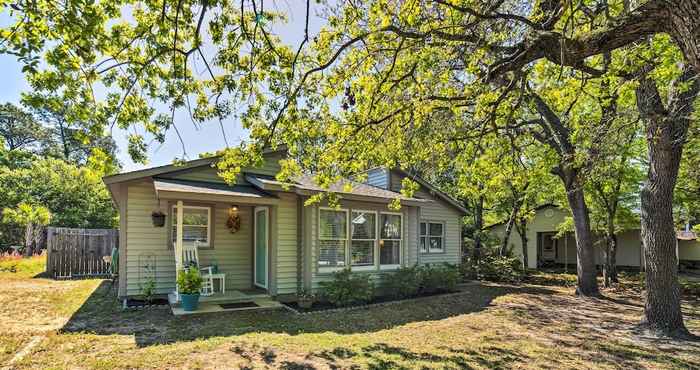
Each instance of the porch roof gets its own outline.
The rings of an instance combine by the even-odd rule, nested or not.
[[[294,183],[284,183],[277,180],[271,176],[257,174],[245,173],[245,180],[261,189],[272,191],[291,191],[301,194],[310,194],[328,191],[338,193],[345,198],[353,200],[357,200],[378,201],[387,203],[394,199],[398,199],[403,203],[409,205],[419,205],[432,202],[432,200],[419,198],[407,197],[402,194],[370,185],[346,179],[338,182],[325,189],[315,184],[312,175],[303,175],[293,179]],[[350,189],[346,189],[346,185],[350,185]]]
[[[176,199],[183,198],[203,200],[222,201],[237,201],[253,203],[269,204],[278,202],[278,197],[252,186],[240,185],[231,186],[226,184],[209,182],[158,178],[154,178],[153,183],[157,197],[161,199]]]

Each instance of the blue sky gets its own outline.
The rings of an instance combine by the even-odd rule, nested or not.
[[[207,122],[201,124],[199,129],[195,128],[186,112],[182,111],[176,114],[175,121],[184,139],[187,152],[190,159],[196,159],[198,153],[215,151],[224,147],[225,143],[217,121]],[[182,147],[174,131],[168,133],[166,141],[163,145],[152,144],[149,148],[149,162],[146,166],[132,162],[126,151],[126,142],[127,132],[115,128],[113,135],[119,148],[118,157],[123,167],[123,171],[127,171],[170,163],[176,157],[182,157]],[[29,87],[21,70],[21,66],[12,55],[0,54],[0,74],[2,83],[0,83],[0,103],[8,102],[19,103],[22,91],[28,91]],[[286,44],[297,45],[302,40],[303,36],[305,16],[305,1],[297,0],[280,1],[275,4],[277,9],[288,14],[289,21],[286,25],[280,26],[275,31]],[[224,128],[230,145],[234,145],[247,138],[247,134],[238,121],[230,119],[224,122]],[[319,10],[316,1],[311,1],[310,37],[317,33],[324,21],[315,15]],[[8,14],[0,14],[0,25],[6,25],[8,21]]]

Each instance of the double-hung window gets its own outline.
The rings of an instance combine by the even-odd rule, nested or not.
[[[351,268],[356,269],[369,269],[373,268],[375,264],[374,253],[376,242],[376,220],[377,214],[373,211],[367,211],[353,210],[351,213],[351,237],[350,254]]]
[[[343,210],[325,209],[323,208],[319,210],[319,255],[318,262],[320,270],[332,270],[342,268],[346,266],[346,250],[348,235],[347,236],[348,224],[348,210]]]
[[[380,268],[396,268],[400,266],[401,260],[401,248],[403,231],[402,226],[402,215],[399,213],[380,213],[380,235],[379,250]]]
[[[444,252],[444,223],[440,222],[420,222],[420,247],[421,253],[439,253]]]
[[[211,235],[211,208],[198,206],[183,206],[183,243],[193,243],[197,242],[200,247],[209,247]],[[174,244],[177,239],[177,207],[175,204],[172,209],[172,215],[171,219],[172,229],[172,239]]]

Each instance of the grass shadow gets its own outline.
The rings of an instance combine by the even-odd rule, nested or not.
[[[100,335],[133,335],[139,347],[215,337],[235,336],[253,332],[265,332],[290,334],[334,332],[340,334],[349,334],[375,332],[414,322],[440,320],[454,316],[482,311],[497,297],[515,292],[535,294],[554,294],[552,290],[536,287],[524,287],[474,286],[459,295],[435,296],[393,305],[341,312],[325,313],[321,312],[307,315],[297,315],[286,310],[226,312],[174,317],[168,309],[123,310],[110,287],[111,281],[103,281],[71,317],[61,330],[65,332],[88,332]]]

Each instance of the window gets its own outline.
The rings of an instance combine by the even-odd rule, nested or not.
[[[380,234],[381,239],[379,245],[380,267],[398,267],[400,264],[400,256],[402,236],[402,218],[401,214],[385,213],[381,213],[380,226],[381,229]]]
[[[318,263],[320,268],[328,268],[332,269],[341,268],[346,265],[347,225],[348,211],[346,210],[319,209],[319,254]]]
[[[368,211],[352,211],[351,218],[351,243],[350,248],[351,266],[375,266],[374,253],[376,237],[376,212]]]
[[[444,223],[438,222],[420,222],[420,247],[421,253],[439,253],[444,251]]]
[[[208,247],[210,244],[210,236],[211,208],[209,207],[183,206],[183,243],[190,243],[199,242],[201,247]],[[172,239],[174,244],[177,239],[177,206],[173,206],[172,211]]]

